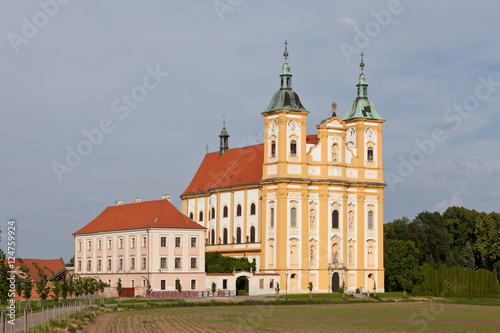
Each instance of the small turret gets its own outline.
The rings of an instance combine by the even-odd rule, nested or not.
[[[219,136],[220,140],[220,155],[223,155],[225,151],[229,149],[228,145],[228,141],[229,135],[226,129],[225,124],[225,120],[223,123],[223,127]]]

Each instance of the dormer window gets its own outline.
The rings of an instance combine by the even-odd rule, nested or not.
[[[296,149],[297,149],[296,147],[297,145],[295,140],[292,140],[290,144],[290,155],[292,156],[296,156]]]

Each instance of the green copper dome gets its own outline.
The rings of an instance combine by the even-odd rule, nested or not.
[[[364,65],[362,57],[360,66],[361,68],[361,72],[358,79],[357,90],[357,95],[356,99],[351,104],[347,112],[341,120],[346,120],[358,118],[362,118],[384,120],[378,113],[375,108],[374,104],[368,99],[367,94],[367,89],[368,85],[366,82],[366,77],[363,71]]]
[[[274,94],[270,103],[268,107],[264,112],[264,113],[273,111],[282,110],[301,111],[308,112],[303,106],[300,101],[299,96],[290,88],[286,89],[281,89]]]
[[[287,47],[287,43],[285,40],[285,51],[283,54],[285,59],[280,76],[281,78],[281,83],[280,90],[276,92],[273,96],[271,101],[267,109],[263,113],[280,110],[302,111],[308,112],[301,103],[298,95],[292,90],[291,85],[291,79],[292,75],[291,73],[289,64],[287,62],[288,54]]]

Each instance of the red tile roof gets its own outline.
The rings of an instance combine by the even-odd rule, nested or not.
[[[212,189],[228,187],[258,183],[262,178],[263,158],[264,144],[232,149],[227,150],[222,156],[218,152],[210,153],[206,155],[191,182],[182,195],[208,191]]]
[[[306,144],[316,144],[317,142],[317,135],[310,135],[306,136]]]
[[[202,162],[190,184],[182,195],[193,194],[219,188],[229,187],[241,185],[256,184],[262,179],[262,175],[264,156],[264,144],[257,145],[227,150],[222,156],[217,152],[206,154]],[[306,137],[306,144],[315,144],[317,140],[317,135],[310,135]]]
[[[49,279],[55,274],[61,270],[65,268],[65,264],[62,258],[58,259],[22,259],[24,263],[29,270],[29,274],[32,280],[36,282],[40,281],[40,276],[39,278],[38,272],[33,263],[35,263],[42,268],[45,274],[47,274],[47,278]],[[15,263],[16,267],[16,270],[20,271],[19,268],[20,262],[17,258]],[[53,273],[49,272],[52,271]]]
[[[73,235],[111,231],[152,228],[171,228],[194,229],[205,229],[204,227],[193,221],[179,211],[167,200],[157,200],[108,207],[97,217],[83,228],[74,233]]]

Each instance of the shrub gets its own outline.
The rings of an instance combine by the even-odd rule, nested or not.
[[[339,288],[339,293],[344,293],[344,288],[340,287],[342,288]]]
[[[360,289],[358,287],[356,290],[356,294],[359,294],[360,293]]]
[[[247,291],[245,290],[238,290],[237,293],[238,296],[243,296],[247,295]]]

